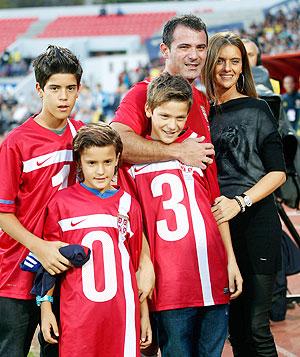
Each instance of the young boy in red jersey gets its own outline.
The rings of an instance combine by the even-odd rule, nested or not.
[[[60,294],[60,318],[59,351],[61,357],[78,356],[110,357],[115,356],[138,357],[140,345],[144,347],[151,343],[151,332],[146,299],[141,305],[141,342],[139,343],[140,328],[139,303],[135,273],[138,269],[142,242],[142,215],[138,202],[122,189],[115,188],[110,184],[116,172],[123,147],[119,134],[107,124],[89,124],[79,130],[74,140],[74,157],[78,165],[80,182],[62,191],[58,192],[48,206],[43,239],[54,241],[60,240],[70,244],[81,244],[91,249],[90,260],[81,268],[70,269],[61,279]],[[41,302],[42,330],[45,340],[51,343],[58,343],[53,334],[58,336],[58,326],[49,301]],[[47,293],[51,301],[52,289]]]
[[[37,57],[33,63],[36,80],[36,89],[42,101],[42,109],[40,113],[31,117],[23,124],[8,135],[2,144],[0,150],[0,226],[2,230],[0,237],[0,355],[18,357],[27,356],[31,343],[32,338],[40,317],[39,311],[30,292],[32,285],[34,274],[22,271],[19,266],[30,250],[51,274],[62,272],[69,268],[69,261],[59,253],[59,248],[66,244],[61,242],[46,242],[41,239],[44,223],[46,206],[57,191],[74,183],[76,178],[76,166],[73,161],[72,146],[72,140],[82,123],[68,119],[77,98],[82,74],[82,68],[76,56],[68,49],[55,46],[49,46],[46,51]]]
[[[119,182],[126,189],[134,188],[134,192],[142,208],[145,227],[156,276],[156,284],[151,305],[158,328],[158,341],[163,356],[190,357],[194,356],[205,357],[220,357],[227,336],[228,304],[230,298],[236,298],[241,292],[242,281],[232,248],[228,224],[223,224],[218,227],[210,208],[219,194],[216,176],[207,179],[206,172],[197,167],[192,167],[175,160],[171,161],[135,165],[122,169],[119,174]],[[151,136],[147,139],[160,141],[168,145],[174,142],[181,142],[198,136],[185,126],[192,100],[192,90],[189,83],[184,78],[164,73],[149,84],[145,109],[147,117],[151,119]]]

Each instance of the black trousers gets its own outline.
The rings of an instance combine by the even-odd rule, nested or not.
[[[4,297],[0,297],[0,357],[27,357],[36,328],[40,321],[40,308],[36,305],[35,300],[24,300]],[[41,345],[41,357],[58,357],[58,349],[57,345],[49,345],[39,337]]]
[[[272,295],[275,278],[275,275],[248,274],[250,275],[243,275],[243,292],[239,298],[230,303],[229,326],[229,339],[231,343],[233,351],[235,357],[256,357],[260,356],[267,357],[278,357],[272,333],[271,333],[269,320],[272,301]]]
[[[7,357],[26,357],[29,351],[32,339],[40,318],[39,314],[39,310],[34,300],[22,300],[3,297],[0,297],[0,356]]]

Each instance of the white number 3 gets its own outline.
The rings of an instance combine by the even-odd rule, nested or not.
[[[172,210],[175,215],[177,229],[172,231],[168,228],[167,220],[165,219],[157,221],[157,231],[159,235],[163,240],[170,241],[174,241],[179,240],[185,237],[189,230],[189,224],[187,212],[186,208],[181,202],[184,198],[184,192],[183,188],[182,183],[179,177],[173,174],[169,174],[165,173],[155,177],[151,183],[151,188],[153,197],[158,197],[163,194],[162,190],[163,184],[168,184],[172,195],[170,199],[163,201],[163,208],[166,210]],[[177,223],[180,221],[180,224]]]

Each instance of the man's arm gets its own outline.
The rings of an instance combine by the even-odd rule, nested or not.
[[[65,271],[70,267],[70,263],[65,257],[61,255],[58,249],[63,246],[66,246],[67,244],[59,241],[53,242],[45,241],[31,233],[24,227],[13,213],[0,213],[0,226],[4,232],[27,248],[35,255],[46,270],[52,275],[60,273]]]
[[[203,169],[207,168],[207,164],[211,164],[213,161],[210,156],[214,155],[213,145],[210,143],[202,143],[204,137],[193,139],[188,139],[181,143],[174,143],[167,145],[160,142],[147,140],[134,132],[129,126],[114,121],[111,125],[120,135],[123,143],[124,149],[122,156],[126,162],[135,164],[174,160],[176,159],[187,165],[199,167]]]

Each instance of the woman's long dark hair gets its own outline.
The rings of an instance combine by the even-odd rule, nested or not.
[[[242,72],[244,80],[241,75],[237,83],[237,88],[238,92],[247,96],[253,97],[257,97],[255,86],[252,75],[251,68],[249,64],[247,53],[243,43],[241,39],[236,34],[229,32],[221,32],[215,34],[209,39],[207,56],[205,64],[202,70],[202,80],[206,90],[209,99],[216,103],[218,102],[218,98],[216,90],[214,77],[215,69],[221,49],[226,46],[231,45],[236,46],[240,50],[242,57]]]

